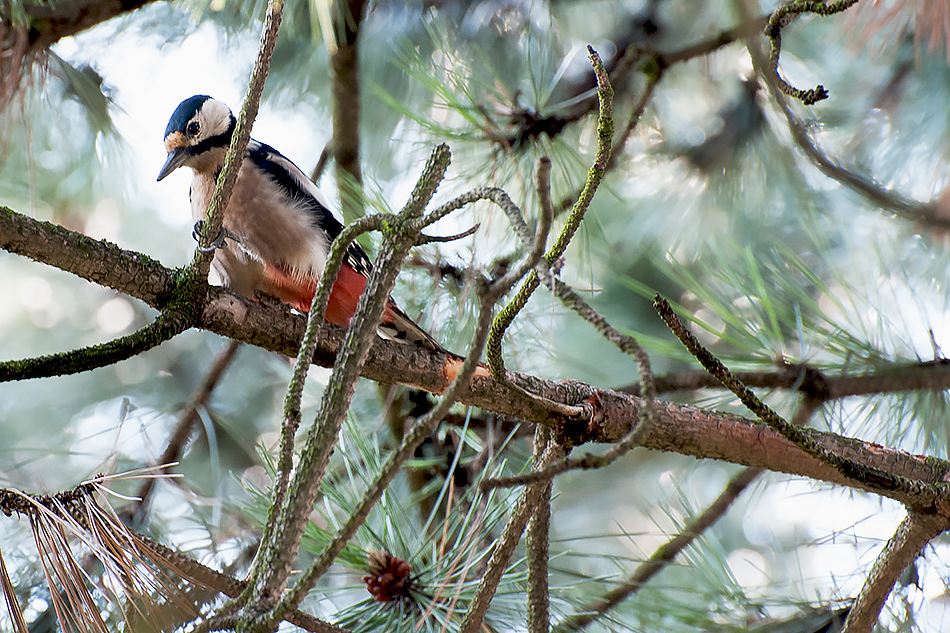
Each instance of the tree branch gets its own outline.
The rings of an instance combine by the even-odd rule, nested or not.
[[[112,365],[147,351],[169,340],[191,327],[193,322],[187,311],[174,310],[170,309],[162,312],[151,322],[134,332],[107,342],[77,349],[32,358],[6,361],[0,362],[0,382],[69,375]]]
[[[341,213],[347,223],[363,216],[364,208],[359,146],[360,130],[361,96],[358,51],[359,32],[365,12],[365,0],[348,0],[333,3],[335,42],[328,42],[332,78],[333,122],[332,148],[337,182],[341,200]]]
[[[848,397],[916,391],[942,391],[950,389],[950,358],[908,364],[896,363],[863,373],[851,375],[834,375],[804,364],[786,364],[776,371],[734,372],[735,376],[750,388],[796,390],[824,401],[836,400]],[[722,388],[721,383],[706,371],[689,371],[656,376],[656,391],[662,393],[683,390]],[[632,384],[616,389],[638,397],[641,393],[640,384]]]
[[[51,4],[27,2],[23,3],[23,9],[29,22],[29,41],[34,50],[45,49],[60,39],[70,36],[125,13],[135,10],[149,3],[153,0],[61,0]]]
[[[870,633],[877,622],[881,611],[894,586],[907,566],[911,564],[932,539],[950,528],[950,519],[947,514],[922,514],[909,510],[907,515],[886,545],[876,561],[849,613],[841,633]]]
[[[656,420],[642,445],[647,448],[727,461],[859,488],[868,489],[807,455],[772,430],[754,420],[672,403],[658,403]],[[0,207],[0,247],[61,269],[161,308],[173,295],[175,271],[143,255],[127,251],[46,222],[34,220]],[[520,374],[518,380],[546,399],[570,405],[589,404],[595,417],[584,424],[564,418],[490,379],[476,376],[458,400],[501,415],[547,425],[576,446],[588,442],[615,443],[625,436],[639,419],[644,402],[638,397],[569,380],[551,381]],[[296,355],[307,321],[278,302],[247,300],[219,288],[208,288],[208,299],[195,327],[289,356]],[[361,374],[377,382],[408,384],[437,394],[446,388],[445,355],[393,342],[375,340]],[[950,463],[933,458],[923,458],[862,441],[806,429],[811,438],[849,459],[926,483],[939,483],[950,469]],[[343,344],[343,330],[333,325],[324,325],[311,362],[326,367],[332,365]],[[924,511],[933,505],[933,498],[891,490],[882,494]]]
[[[657,294],[654,304],[659,314],[684,345],[708,371],[717,377],[723,385],[735,394],[743,404],[767,424],[810,455],[825,462],[849,478],[857,480],[872,490],[879,489],[886,490],[900,489],[914,495],[919,493],[935,500],[942,494],[937,486],[916,481],[873,467],[866,467],[828,449],[812,439],[799,428],[787,422],[743,384],[714,356],[704,348],[677,316],[668,302]]]
[[[530,517],[534,515],[549,485],[548,480],[527,485],[496,543],[486,569],[470,604],[460,628],[461,633],[475,633],[481,629],[484,617],[493,598],[498,585],[521,538]],[[553,460],[562,457],[565,450],[555,441],[550,442],[536,443],[534,457],[535,469],[543,469]]]
[[[552,481],[544,482],[536,512],[529,519],[526,536],[526,557],[528,576],[527,603],[527,628],[529,633],[546,633],[550,630],[549,593],[549,581],[548,574],[550,534]],[[535,432],[535,453],[540,455],[552,440],[550,431],[538,425]]]
[[[222,228],[224,213],[245,157],[253,124],[258,112],[260,100],[276,43],[284,6],[283,0],[269,0],[262,31],[260,44],[243,103],[236,122],[223,167],[217,177],[216,185],[205,213],[205,220],[199,238],[199,247],[195,252],[193,266],[203,278],[207,277],[213,256],[212,243]]]
[[[309,431],[293,477],[279,507],[269,513],[276,518],[273,531],[266,533],[242,601],[252,601],[252,608],[247,611],[244,622],[249,626],[258,619],[263,630],[276,629],[271,610],[277,605],[296,559],[299,543],[353,394],[355,385],[375,338],[375,331],[405,256],[418,237],[418,230],[412,222],[420,217],[443,177],[450,158],[448,146],[436,147],[406,206],[387,223],[382,246],[347,332],[342,353],[337,356],[332,373],[324,391],[320,409]],[[259,619],[258,613],[266,614]]]
[[[824,16],[833,15],[844,11],[856,4],[859,0],[839,0],[835,2],[828,3],[805,0],[792,0],[774,11],[770,17],[765,32],[770,41],[770,52],[769,56],[771,80],[784,94],[800,100],[806,105],[811,105],[828,97],[828,92],[821,84],[813,89],[805,90],[797,89],[790,85],[782,78],[778,68],[781,46],[781,31],[787,24],[801,13],[813,13]]]

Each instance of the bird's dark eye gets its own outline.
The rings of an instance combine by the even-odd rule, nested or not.
[[[198,121],[193,121],[188,124],[186,130],[188,135],[193,136],[197,136],[200,128]]]

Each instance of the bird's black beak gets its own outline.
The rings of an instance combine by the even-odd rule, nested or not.
[[[168,153],[167,159],[160,171],[157,181],[161,181],[163,179],[179,167],[182,166],[189,156],[189,153],[185,147],[177,148]]]

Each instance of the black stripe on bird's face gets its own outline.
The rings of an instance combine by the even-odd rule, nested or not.
[[[180,166],[188,165],[191,159],[211,150],[228,147],[236,124],[236,119],[226,105],[205,95],[196,95],[181,102],[172,115],[166,128],[164,142],[168,157],[159,174],[158,180],[161,180]]]

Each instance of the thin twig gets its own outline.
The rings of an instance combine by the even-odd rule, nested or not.
[[[199,418],[199,409],[204,407],[227,367],[228,367],[242,344],[231,339],[218,353],[199,387],[193,394],[179,418],[162,454],[155,463],[160,464],[169,464],[178,461],[182,450],[190,435],[195,423]],[[126,516],[137,517],[143,508],[147,507],[156,479],[148,478],[139,489],[136,495],[139,499],[122,510]],[[168,472],[166,468],[161,472]]]
[[[599,112],[597,128],[597,150],[593,165],[589,171],[585,185],[556,241],[544,256],[545,270],[551,270],[562,256],[580,225],[606,170],[609,159],[614,129],[612,102],[613,93],[607,73],[599,56],[590,45],[588,51],[597,80],[598,88]],[[535,269],[529,275],[516,294],[499,312],[492,325],[486,355],[495,380],[504,381],[507,376],[501,352],[501,346],[504,333],[523,308],[540,283],[539,274]],[[517,221],[512,220],[512,224],[520,234],[524,232]],[[541,211],[551,212],[550,203]],[[539,177],[542,170],[539,165]]]
[[[442,145],[435,148],[408,202],[398,215],[389,218],[380,252],[346,334],[343,350],[337,357],[333,371],[325,388],[322,402],[316,418],[307,435],[305,445],[279,508],[274,507],[247,588],[241,599],[254,601],[254,607],[247,612],[248,623],[263,618],[265,622],[274,622],[274,609],[281,600],[281,591],[291,573],[304,529],[355,389],[355,384],[375,338],[375,331],[403,261],[418,235],[418,220],[442,179],[450,159],[449,147]]]
[[[864,583],[853,605],[841,633],[870,633],[879,619],[880,613],[895,584],[908,566],[918,557],[925,546],[934,538],[950,528],[950,520],[945,507],[943,514],[921,514],[909,509],[907,515],[885,546]]]
[[[284,0],[269,0],[262,30],[261,40],[244,101],[238,117],[222,170],[218,176],[214,192],[206,212],[202,230],[199,235],[199,243],[192,266],[196,269],[201,278],[206,278],[213,256],[212,241],[219,232],[223,224],[224,213],[237,179],[240,167],[243,163],[253,124],[258,112],[260,100],[276,43],[284,6]]]
[[[824,462],[846,477],[853,479],[875,490],[900,490],[927,498],[930,506],[943,496],[939,487],[919,481],[914,481],[882,469],[860,464],[822,446],[800,428],[787,422],[763,402],[728,370],[720,361],[701,345],[675,313],[667,301],[657,294],[654,304],[663,320],[694,357],[727,388],[735,394],[745,406],[770,427],[811,456]]]
[[[950,388],[950,362],[946,359],[913,363],[892,363],[865,373],[846,375],[838,375],[804,364],[787,364],[774,371],[735,372],[735,376],[749,387],[766,389],[793,390],[819,397],[827,401],[848,397],[918,391],[944,391]],[[722,384],[712,375],[704,371],[687,371],[656,376],[656,388],[659,393],[683,390],[722,388]],[[641,395],[640,385],[636,383],[617,388],[618,391],[637,396]]]
[[[176,306],[163,311],[156,316],[154,320],[136,331],[104,343],[58,353],[31,358],[0,362],[0,382],[70,375],[112,365],[147,351],[173,338],[193,325],[194,317],[190,315],[195,311],[187,308],[189,302],[185,302],[185,309],[181,310]]]
[[[469,236],[475,233],[480,228],[480,224],[476,223],[474,226],[462,232],[446,236],[433,236],[422,234],[419,239],[418,244],[419,245],[434,243],[446,243],[459,240]]]
[[[547,482],[540,482],[525,487],[514,510],[496,543],[489,561],[475,594],[472,599],[459,630],[463,633],[475,633],[481,629],[483,620],[497,588],[529,520],[536,511],[547,488]],[[554,442],[546,443],[541,453],[536,445],[534,459],[536,469],[543,469],[553,460],[562,456],[565,450]]]
[[[521,235],[524,246],[530,253],[524,264],[534,273],[537,268],[546,269],[540,266],[547,238],[553,219],[553,211],[550,200],[550,178],[551,162],[549,158],[543,156],[538,162],[536,174],[536,184],[541,212],[541,216],[537,231],[533,238],[528,236],[528,229],[520,210],[514,203],[503,207],[516,231]],[[577,417],[583,414],[583,408],[552,401],[532,393],[514,381],[505,368],[501,347],[504,334],[516,314],[509,311],[504,318],[496,318],[492,325],[486,354],[493,379],[497,382],[517,391],[542,406],[567,417]]]
[[[774,11],[771,15],[765,30],[765,34],[770,40],[769,64],[770,78],[784,94],[800,100],[806,105],[812,105],[828,97],[828,91],[820,84],[815,89],[803,90],[795,88],[786,82],[781,76],[778,67],[781,50],[782,29],[801,13],[813,13],[824,16],[828,16],[843,12],[858,2],[858,0],[839,0],[835,2],[828,3],[806,0],[792,0]]]
[[[769,88],[770,94],[784,116],[793,139],[805,155],[822,173],[856,192],[873,204],[906,219],[919,222],[944,230],[950,229],[950,218],[941,216],[936,205],[932,203],[923,203],[904,196],[875,182],[870,178],[845,168],[839,160],[827,154],[813,139],[806,124],[793,113],[786,98],[787,93],[782,90],[782,81],[772,59],[767,59],[756,39],[747,38],[746,46],[750,53],[756,73],[761,77]],[[815,2],[793,2],[785,6],[806,5],[815,5],[828,8],[851,1],[843,0],[827,5]],[[742,11],[749,11],[740,2],[738,8]],[[773,48],[769,54],[779,54]]]
[[[526,557],[528,578],[527,603],[527,627],[529,633],[547,633],[550,629],[548,563],[549,557],[552,484],[550,480],[543,486],[537,508],[528,523],[526,537]],[[535,454],[542,454],[552,440],[552,432],[539,424],[535,429]]]

